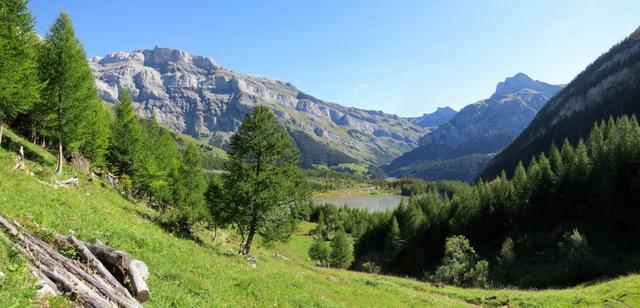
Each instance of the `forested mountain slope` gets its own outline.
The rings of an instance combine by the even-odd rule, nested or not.
[[[519,161],[528,162],[531,156],[542,151],[547,151],[552,142],[559,144],[566,138],[573,142],[586,136],[595,122],[605,119],[625,114],[640,114],[640,28],[597,59],[578,75],[543,108],[539,112],[531,123],[517,138],[490,161],[479,176],[485,179],[490,179],[499,174],[501,170],[512,172]]]

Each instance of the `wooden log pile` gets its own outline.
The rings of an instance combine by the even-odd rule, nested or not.
[[[57,292],[61,291],[67,294],[81,306],[86,307],[142,307],[141,303],[150,298],[150,292],[145,281],[148,276],[148,269],[142,260],[133,260],[124,252],[105,245],[87,243],[79,240],[72,235],[68,236],[58,236],[57,240],[63,243],[67,243],[75,248],[83,262],[68,258],[46,243],[34,236],[17,222],[8,220],[0,215],[0,225],[9,236],[2,236],[15,250],[25,255],[30,262],[30,270],[41,279],[46,286],[52,288]]]

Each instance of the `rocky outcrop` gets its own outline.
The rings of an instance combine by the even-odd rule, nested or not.
[[[222,67],[209,58],[190,54],[182,50],[157,47],[151,50],[138,50],[130,53],[118,52],[95,58],[90,62],[101,98],[109,103],[115,103],[123,89],[130,90],[137,112],[144,117],[155,115],[159,122],[171,128],[223,147],[240,125],[245,114],[251,111],[254,105],[262,104],[273,110],[279,120],[290,130],[305,131],[320,143],[345,153],[359,160],[374,163],[384,163],[417,146],[420,137],[430,131],[403,118],[378,111],[371,111],[346,107],[318,99],[302,92],[290,83],[235,72]]]
[[[495,93],[488,99],[467,106],[462,109],[448,122],[439,126],[436,130],[425,135],[420,141],[420,146],[396,159],[384,169],[389,173],[401,175],[394,171],[419,161],[428,161],[453,159],[472,154],[486,154],[495,153],[508,144],[529,124],[536,114],[555,93],[563,86],[553,85],[534,80],[521,72],[497,85]]]
[[[420,117],[416,117],[408,118],[411,122],[421,127],[425,127],[436,128],[445,123],[449,121],[456,115],[457,111],[449,107],[438,107],[437,110],[432,113],[428,114],[424,114]]]

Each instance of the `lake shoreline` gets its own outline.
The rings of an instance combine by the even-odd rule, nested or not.
[[[341,207],[345,205],[350,208],[368,210],[374,212],[383,212],[387,210],[392,210],[399,206],[400,202],[409,198],[401,195],[392,191],[334,191],[328,194],[317,195],[313,197],[313,203],[317,205],[333,204],[338,207]]]

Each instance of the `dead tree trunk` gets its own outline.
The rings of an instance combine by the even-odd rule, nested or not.
[[[58,143],[58,157],[56,171],[56,175],[61,175],[63,167],[63,147],[62,140],[59,140]]]
[[[132,298],[127,289],[122,286],[118,280],[114,277],[112,273],[107,270],[104,266],[87,247],[87,246],[72,235],[68,237],[70,243],[78,250],[85,260],[95,268],[100,275],[113,287],[117,289],[124,294],[130,299]]]
[[[127,276],[131,284],[131,288],[135,294],[135,298],[140,302],[146,301],[150,296],[150,291],[146,283],[146,280],[148,276],[148,269],[145,263],[139,260],[132,260],[127,253],[101,244],[93,244],[80,241],[78,243],[85,245],[87,248],[99,261],[108,265],[120,274],[123,278]],[[69,242],[71,237],[58,236],[58,240],[62,242]]]

